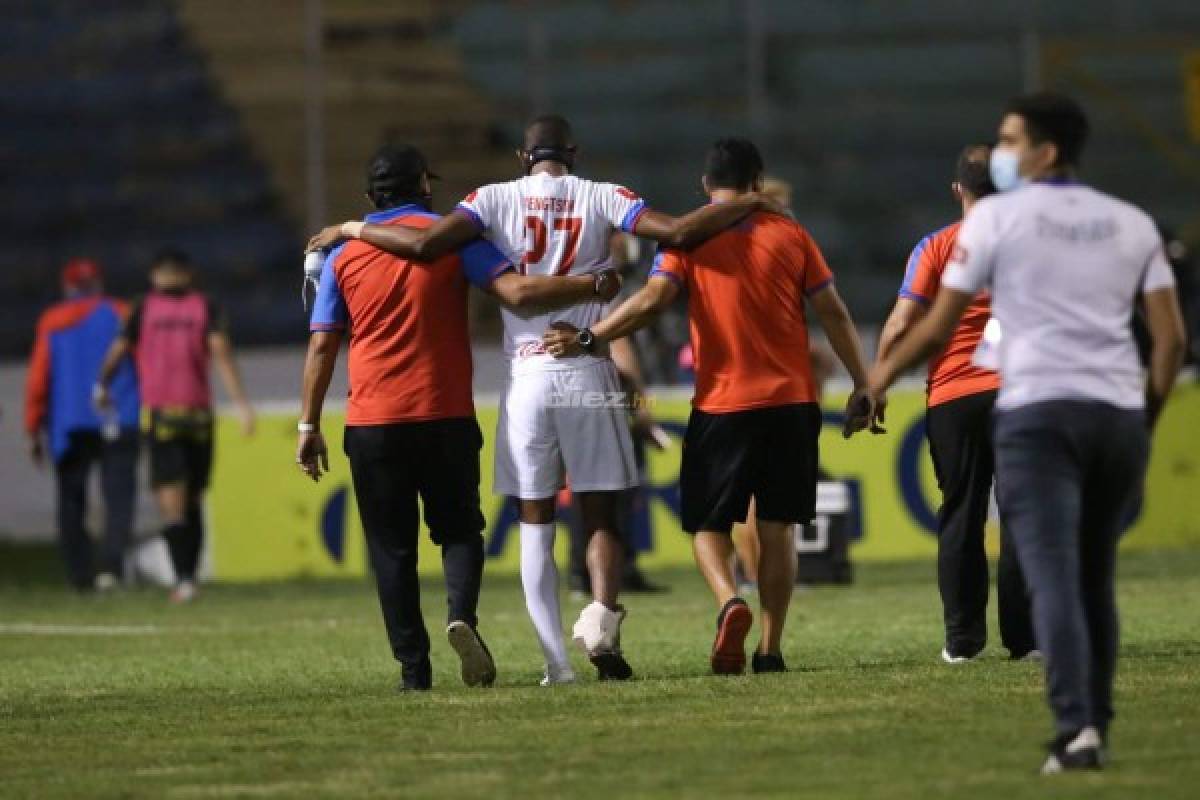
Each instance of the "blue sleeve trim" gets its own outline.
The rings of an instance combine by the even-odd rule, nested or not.
[[[648,278],[652,278],[658,276],[666,277],[673,281],[679,285],[684,287],[684,280],[678,276],[668,271],[655,268],[649,273]]]
[[[906,265],[901,291],[911,291],[912,282],[915,276],[916,268],[923,253],[930,243],[932,239],[932,235],[927,235],[919,242],[912,252]]]
[[[898,293],[898,297],[909,299],[915,301],[924,306],[928,306],[931,302],[930,299],[907,288],[902,288]]]
[[[482,232],[487,230],[487,226],[479,214],[473,209],[461,203],[457,205],[455,210],[461,211],[468,215],[480,230]]]
[[[349,314],[338,285],[335,264],[345,245],[341,245],[329,253],[324,262],[320,280],[310,319],[310,331],[327,325],[329,329],[342,329],[349,323]]]
[[[619,227],[624,232],[632,234],[639,218],[647,209],[645,202],[640,200],[629,209],[623,218]]]
[[[811,297],[831,285],[835,280],[831,277],[809,289],[805,290],[805,294],[807,297]]]
[[[461,268],[469,282],[481,288],[486,288],[502,273],[513,266],[508,258],[486,239],[478,238],[463,246],[458,252]]]

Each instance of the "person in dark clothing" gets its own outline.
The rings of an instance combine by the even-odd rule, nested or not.
[[[315,481],[328,469],[327,447],[320,430],[321,411],[344,333],[349,331],[349,393],[344,443],[391,650],[402,669],[401,691],[431,689],[430,641],[421,610],[417,567],[420,499],[433,542],[440,546],[449,605],[447,638],[461,660],[461,677],[467,686],[492,686],[497,667],[477,630],[477,608],[484,562],[483,527],[478,488],[481,435],[475,416],[472,393],[473,368],[467,322],[467,287],[470,282],[512,306],[527,307],[575,303],[587,298],[611,299],[618,285],[612,274],[557,277],[521,275],[492,244],[478,238],[448,254],[427,262],[398,257],[357,239],[338,246],[325,257],[312,316],[310,344],[304,374],[296,463]],[[428,228],[440,218],[429,212],[432,173],[416,148],[390,145],[379,150],[369,163],[367,196],[377,210],[366,217],[367,224]]]
[[[969,661],[983,651],[987,638],[986,610],[989,590],[988,564],[984,544],[994,471],[991,431],[992,412],[1000,382],[997,372],[971,363],[990,317],[990,302],[986,291],[974,299],[947,347],[929,363],[927,433],[935,472],[943,500],[938,513],[938,585],[942,601],[945,632],[942,660],[952,664]],[[926,236],[918,243],[908,262],[897,302],[880,335],[877,359],[882,360],[925,314],[936,296],[959,231],[961,220]],[[997,583],[1001,640],[1014,659],[1035,658],[1041,654],[1036,651],[1026,589],[1012,542],[1002,529]],[[989,146],[971,144],[959,156],[952,190],[965,216],[978,200],[995,192],[988,171]]]
[[[119,363],[113,384],[113,408],[102,416],[93,405],[92,390],[106,353],[128,314],[127,304],[103,295],[101,268],[94,261],[75,258],[62,271],[63,300],[41,314],[27,376],[25,419],[32,461],[39,466],[45,464],[48,446],[57,477],[57,515],[60,547],[70,583],[80,591],[113,589],[124,576],[124,559],[132,531],[136,490],[139,402],[137,380],[129,358]],[[105,511],[104,536],[98,565],[95,560],[91,540],[85,525],[88,480],[98,464]]]

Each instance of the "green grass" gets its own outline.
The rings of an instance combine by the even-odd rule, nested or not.
[[[1200,636],[1200,552],[1128,555],[1123,561],[1121,582],[1124,628],[1112,767],[1106,773],[1042,779],[1033,774],[1050,727],[1037,665],[1007,662],[995,643],[980,662],[952,669],[939,664],[939,611],[931,563],[863,566],[855,588],[798,591],[785,647],[792,672],[781,676],[717,678],[705,673],[714,609],[704,587],[690,571],[660,575],[675,588],[668,596],[630,598],[624,645],[640,679],[624,685],[585,683],[549,690],[537,688],[539,656],[515,580],[496,576],[486,582],[482,624],[502,671],[497,689],[468,691],[459,684],[448,645],[435,635],[435,692],[418,696],[394,694],[398,671],[390,660],[372,591],[358,582],[211,587],[192,608],[169,608],[160,593],[146,590],[105,598],[78,598],[51,586],[0,584],[0,797],[700,797],[925,798],[955,794],[974,799],[1049,796],[1095,798],[1193,798],[1200,781]],[[432,623],[440,623],[444,602],[438,586],[428,586],[425,605]],[[574,615],[581,603],[570,600],[563,614]]]

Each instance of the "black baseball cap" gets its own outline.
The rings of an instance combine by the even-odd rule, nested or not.
[[[436,179],[440,177],[429,169],[425,156],[414,146],[402,144],[385,144],[377,150],[368,163],[367,168],[367,189],[370,195],[395,195],[406,196],[420,194],[421,175],[428,175],[430,179]]]

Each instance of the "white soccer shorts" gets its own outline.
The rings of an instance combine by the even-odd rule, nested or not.
[[[553,497],[568,481],[574,492],[625,490],[636,485],[638,480],[627,409],[615,366],[607,360],[579,368],[533,371],[511,375],[500,403],[495,455],[494,494],[532,500]]]

